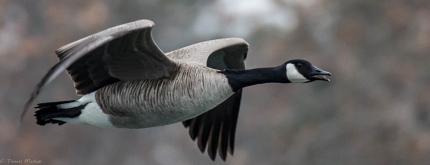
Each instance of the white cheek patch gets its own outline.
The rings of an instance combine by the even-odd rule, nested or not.
[[[297,69],[294,65],[295,64],[287,64],[286,67],[286,71],[287,77],[289,80],[290,81],[294,83],[299,83],[308,82],[309,80],[302,75]]]

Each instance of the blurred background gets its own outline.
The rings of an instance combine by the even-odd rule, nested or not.
[[[28,159],[41,160],[43,164],[68,165],[80,164],[169,165],[233,164],[238,165],[259,164],[292,165],[312,164],[329,165],[430,164],[430,0],[271,0],[188,0],[180,1],[158,0],[135,1],[95,0],[71,1],[67,0],[0,0],[0,160],[11,159]],[[38,81],[57,60],[53,52],[56,48],[85,36],[112,26],[144,18],[151,19],[156,23],[153,34],[160,47],[166,52],[201,41],[225,37],[243,37],[251,44],[246,65],[250,68],[278,65],[290,59],[299,58],[307,59],[334,74],[332,83],[317,82],[306,84],[267,84],[245,88],[237,131],[235,155],[225,163],[221,161],[211,162],[208,156],[200,153],[195,143],[191,141],[185,128],[180,124],[138,130],[116,129],[105,129],[82,125],[47,126],[43,127],[37,126],[31,112],[27,115],[20,131],[17,130],[18,118],[24,103]],[[37,102],[42,102],[77,98],[68,76],[63,74],[42,93]]]

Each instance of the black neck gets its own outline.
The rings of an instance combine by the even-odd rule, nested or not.
[[[226,70],[221,73],[225,74],[233,91],[236,91],[242,88],[253,85],[267,83],[289,83],[285,73],[285,69],[284,65],[280,65],[282,66],[267,68],[260,68],[245,70]]]

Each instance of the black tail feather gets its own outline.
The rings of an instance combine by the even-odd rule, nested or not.
[[[86,103],[85,105],[78,104],[78,101],[76,107],[68,108],[61,108],[61,106],[59,105],[75,102],[75,100],[71,100],[67,101],[51,102],[43,103],[39,103],[35,108],[39,109],[36,111],[34,116],[36,117],[37,123],[39,125],[45,125],[49,123],[55,124],[62,125],[66,123],[65,121],[58,120],[53,118],[73,118],[78,116],[81,114],[81,110],[85,107]]]

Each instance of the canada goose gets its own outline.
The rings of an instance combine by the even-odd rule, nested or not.
[[[257,84],[274,82],[279,83],[303,83],[318,80],[330,81],[327,77],[331,74],[316,67],[304,60],[291,60],[284,63],[280,66],[245,70],[244,62],[249,45],[243,39],[237,38],[218,39],[199,43],[164,54],[153,41],[151,34],[151,29],[154,24],[151,20],[140,20],[107,29],[61,47],[56,52],[60,60],[57,64],[53,66],[38,84],[27,102],[21,115],[21,120],[32,103],[42,89],[62,72],[66,70],[72,78],[77,94],[83,96],[77,100],[43,103],[37,105],[35,114],[38,125],[73,123],[83,123],[101,127],[134,128],[146,128],[180,122],[189,129],[189,134],[193,140],[197,139],[198,147],[202,152],[207,151],[211,159],[215,160],[217,151],[224,161],[228,151],[233,155],[236,124],[241,100],[241,88]]]

